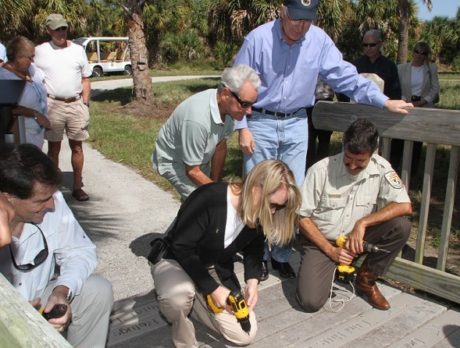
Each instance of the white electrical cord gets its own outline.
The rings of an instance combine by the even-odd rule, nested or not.
[[[333,290],[335,282],[334,283],[336,273],[337,271],[337,267],[336,267],[333,273],[331,284],[330,293],[329,298],[325,307],[326,310],[329,310],[335,313],[340,312],[344,307],[346,303],[351,301],[355,296],[355,289],[352,281],[349,281],[350,287],[351,285],[352,291],[351,296],[344,294],[348,291],[346,289],[336,288],[339,290],[343,291],[342,298],[334,298],[333,300]],[[338,303],[339,305],[333,307],[333,303]],[[336,291],[336,297],[338,293]]]

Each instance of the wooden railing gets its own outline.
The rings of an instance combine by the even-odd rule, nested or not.
[[[410,285],[416,288],[455,302],[460,304],[460,277],[446,272],[446,263],[453,216],[459,163],[460,129],[460,111],[422,108],[413,108],[407,116],[395,114],[372,107],[359,104],[318,102],[313,111],[313,121],[315,128],[343,132],[351,123],[360,118],[365,118],[374,123],[383,139],[383,145],[382,156],[389,158],[391,138],[405,139],[401,178],[408,189],[410,189],[410,171],[413,145],[413,141],[421,141],[427,144],[418,226],[415,249],[415,259],[411,261],[398,257],[390,268],[386,276]],[[436,150],[438,145],[445,145],[450,151],[450,156],[445,195],[439,244],[436,267],[429,267],[423,264],[426,249],[425,244],[427,232]]]
[[[70,348],[71,346],[50,324],[45,321],[33,307],[22,298],[8,281],[7,281],[0,272],[0,347],[8,347],[29,348],[34,347],[53,348]]]

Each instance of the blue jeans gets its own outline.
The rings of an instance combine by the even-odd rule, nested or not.
[[[305,175],[306,157],[308,141],[308,126],[306,110],[302,109],[296,112],[294,116],[287,118],[281,118],[253,111],[252,116],[247,118],[248,127],[252,134],[255,141],[255,149],[253,154],[249,155],[244,155],[244,169],[245,175],[258,163],[267,159],[277,159],[286,163],[293,173],[298,187],[302,185]],[[288,262],[292,252],[291,247],[283,247],[274,245],[271,250],[272,256],[277,262]],[[268,260],[270,255],[267,245],[263,260]]]

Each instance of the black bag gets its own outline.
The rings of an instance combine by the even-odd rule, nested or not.
[[[166,241],[162,238],[156,238],[150,243],[151,247],[151,250],[147,258],[150,262],[154,265],[160,261],[166,253],[168,250],[168,245]]]

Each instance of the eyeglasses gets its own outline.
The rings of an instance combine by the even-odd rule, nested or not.
[[[53,30],[54,31],[66,31],[67,29],[67,27],[66,27],[62,26],[64,27],[59,27]]]
[[[33,224],[39,231],[41,235],[43,240],[44,248],[37,254],[32,263],[27,264],[19,265],[16,263],[15,258],[10,244],[9,248],[12,261],[15,268],[21,271],[29,271],[35,268],[44,262],[47,258],[49,253],[48,248],[47,242],[45,236],[43,232],[38,225],[34,224]]]
[[[243,109],[246,109],[250,107],[255,103],[253,102],[252,102],[241,100],[239,96],[234,92],[229,89],[228,89],[232,95],[238,102]]]
[[[283,209],[287,207],[287,204],[282,204],[270,203],[270,207],[271,211],[273,209],[276,211],[278,211]]]
[[[362,43],[362,47],[375,47],[377,44],[378,43]]]
[[[415,48],[414,53],[426,56],[428,53],[429,52],[424,52],[416,49]]]

